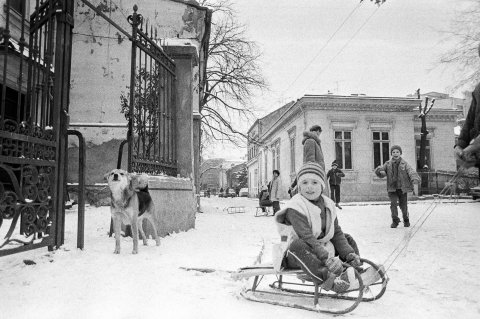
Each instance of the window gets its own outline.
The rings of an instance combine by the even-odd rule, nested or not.
[[[334,131],[335,155],[336,160],[340,168],[347,169],[352,169],[352,154],[351,150],[352,144],[352,131]]]
[[[290,138],[290,173],[295,173],[295,136],[291,137]]]
[[[430,141],[427,137],[426,141],[425,156],[425,161],[424,165],[427,165],[429,169],[432,169],[431,162],[431,154]],[[422,169],[422,167],[420,167],[420,149],[421,139],[419,138],[415,140],[416,146],[416,153],[417,169]]]
[[[374,169],[380,165],[384,164],[388,160],[390,155],[389,152],[390,145],[389,136],[389,132],[376,131],[372,132],[373,136],[373,146],[374,160],[373,167]]]
[[[272,171],[275,170],[275,169],[280,171],[280,142],[278,141],[273,144],[272,145]]]

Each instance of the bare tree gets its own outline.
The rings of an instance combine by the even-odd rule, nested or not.
[[[250,98],[256,93],[268,88],[259,64],[261,53],[256,43],[248,39],[246,32],[246,27],[237,20],[232,4],[229,0],[201,0],[200,4],[211,8],[213,12],[206,75],[206,86],[200,102],[200,110],[202,118],[202,139],[203,145],[215,140],[229,141],[238,146],[244,145],[247,135],[239,125],[255,118],[253,112],[255,108],[251,104]]]
[[[451,24],[449,30],[445,31],[446,39],[454,42],[452,48],[440,56],[440,63],[455,66],[461,75],[461,79],[458,83],[454,85],[452,89],[456,90],[460,88],[470,86],[480,81],[480,60],[478,57],[478,48],[480,41],[480,30],[479,26],[480,16],[480,1],[475,0],[464,1],[464,8],[458,11],[455,18]]]

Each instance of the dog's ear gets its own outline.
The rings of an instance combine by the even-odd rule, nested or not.
[[[107,180],[108,180],[108,178],[110,175],[112,171],[109,172],[104,175],[104,179]]]

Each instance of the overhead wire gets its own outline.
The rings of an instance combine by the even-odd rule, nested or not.
[[[359,7],[362,5],[363,1],[360,1],[354,8],[347,16],[332,34],[325,43],[315,55],[307,64],[302,70],[288,86],[281,94],[282,95],[288,91],[296,82],[300,77],[309,67],[317,58],[323,51],[331,41],[333,38],[340,30],[346,23]]]
[[[380,4],[365,21],[356,31],[344,45],[332,58],[322,70],[317,75],[310,83],[308,86],[309,87],[326,71],[331,64],[344,50],[369,21],[378,10],[380,8]]]

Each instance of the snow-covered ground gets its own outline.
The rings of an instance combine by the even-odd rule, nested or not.
[[[109,207],[86,207],[85,251],[76,250],[76,210],[68,211],[66,221],[66,244],[53,253],[43,249],[0,258],[0,318],[203,318],[207,319],[224,318],[325,318],[331,315],[246,301],[238,293],[247,282],[231,280],[231,272],[242,266],[251,265],[261,258],[263,262],[269,262],[272,243],[278,240],[272,217],[253,217],[257,200],[244,198],[202,198],[202,214],[197,215],[196,228],[186,232],[173,234],[163,239],[158,248],[150,238],[148,247],[140,246],[138,255],[131,255],[132,238],[122,238],[122,254],[113,255],[114,239],[107,236],[110,220]],[[343,230],[353,235],[359,244],[361,255],[382,264],[396,247],[415,232],[409,244],[390,267],[388,273],[390,279],[386,293],[380,300],[361,304],[352,312],[343,316],[358,318],[480,318],[480,202],[465,201],[457,204],[441,202],[419,229],[420,223],[426,216],[432,201],[409,202],[412,228],[390,229],[389,207],[386,203],[347,205],[337,213]],[[231,206],[245,206],[246,213],[228,214],[222,209]],[[184,270],[189,267],[216,269],[209,273]],[[33,260],[36,264],[27,266],[23,260]]]

